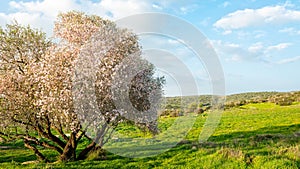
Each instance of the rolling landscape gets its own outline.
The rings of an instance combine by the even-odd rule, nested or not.
[[[205,122],[207,115],[211,110],[208,109],[200,113],[196,111],[200,108],[206,109],[208,105],[200,107],[205,103],[209,103],[209,96],[190,96],[188,100],[188,105],[193,105],[198,102],[200,106],[193,111],[190,110],[185,113],[190,113],[197,117],[195,123],[188,133],[185,138],[174,147],[167,151],[154,157],[140,158],[128,158],[115,155],[109,152],[103,152],[107,155],[91,154],[86,161],[80,161],[64,163],[55,163],[55,153],[48,150],[47,154],[53,163],[36,163],[36,158],[33,152],[25,148],[21,140],[9,140],[1,139],[0,148],[0,168],[104,168],[179,168],[183,167],[188,168],[273,168],[300,168],[300,92],[258,92],[256,93],[246,93],[231,95],[227,96],[222,115],[221,121],[214,133],[206,142],[198,143],[198,136]],[[171,97],[167,98],[166,107],[173,110],[168,114],[164,114],[159,117],[159,128],[161,132],[165,131],[174,121],[179,114],[173,113],[181,111],[174,109],[180,97]],[[146,137],[139,129],[132,125],[128,124],[121,124],[116,130],[125,133],[133,138]],[[194,106],[187,106],[187,110]]]
[[[300,169],[300,40],[300,0],[270,0],[266,1],[250,0],[239,1],[235,0],[172,0],[1,0],[0,11],[0,169],[120,169],[290,169]]]

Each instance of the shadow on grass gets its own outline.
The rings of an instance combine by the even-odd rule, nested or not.
[[[173,157],[181,153],[192,153],[200,149],[205,150],[200,154],[203,156],[208,156],[214,154],[223,153],[224,149],[230,149],[227,151],[234,151],[228,153],[234,153],[239,151],[243,151],[243,158],[250,164],[255,156],[262,156],[269,157],[273,153],[270,147],[283,146],[289,147],[300,144],[300,124],[295,125],[283,126],[274,126],[266,127],[253,131],[237,132],[221,135],[216,136],[212,136],[208,141],[203,143],[193,142],[187,140],[180,143],[176,146],[165,152],[157,156],[144,158],[140,159],[133,159],[110,154],[106,160],[113,160],[122,161],[126,163],[136,162],[140,162],[147,163],[150,161],[155,161],[155,165],[160,165],[163,160],[159,162],[155,160],[162,159],[168,159]],[[273,158],[289,158],[284,155],[279,154]],[[300,159],[290,159],[296,162],[298,167],[300,164]]]
[[[72,168],[80,166],[91,167],[97,166],[97,168],[115,168],[130,167],[134,168],[141,165],[141,167],[150,168],[164,165],[167,161],[171,159],[173,163],[185,165],[183,161],[177,160],[180,157],[188,159],[192,155],[197,155],[197,158],[207,158],[211,155],[214,155],[208,158],[214,158],[216,156],[224,156],[224,160],[231,157],[236,158],[241,158],[247,165],[251,165],[252,161],[258,156],[263,156],[271,160],[282,159],[287,159],[291,162],[294,162],[297,167],[300,168],[300,159],[289,157],[285,151],[295,151],[288,149],[296,146],[294,145],[300,145],[300,124],[295,125],[283,126],[271,126],[252,131],[237,132],[214,136],[211,137],[207,142],[201,143],[185,140],[178,144],[178,145],[163,153],[153,157],[141,158],[134,158],[122,157],[109,152],[107,152],[107,157],[105,160],[79,161],[62,164],[39,164],[40,167],[50,166],[54,168]],[[14,152],[14,150],[0,150],[1,156],[0,163],[13,161],[22,162],[36,159],[32,152],[23,150],[22,152]],[[152,151],[156,150],[148,146],[144,146]],[[278,148],[275,146],[281,146],[285,149]],[[271,153],[275,150],[275,155]]]
[[[209,141],[214,142],[233,142],[237,140],[244,141],[246,142],[250,140],[248,139],[253,139],[257,141],[274,140],[285,140],[288,136],[288,139],[293,135],[300,138],[300,124],[294,124],[296,125],[280,126],[273,126],[261,128],[257,130],[251,131],[234,132],[232,133],[215,136],[211,136],[209,140]],[[286,140],[291,143],[295,140]]]
[[[20,163],[28,161],[36,160],[36,156],[30,150],[22,149],[8,149],[6,150],[0,150],[0,163],[7,162],[20,162]]]

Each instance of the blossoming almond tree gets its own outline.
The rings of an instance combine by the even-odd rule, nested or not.
[[[29,27],[23,27],[15,23],[7,26],[6,30],[0,30],[1,35],[0,58],[0,92],[1,96],[0,107],[1,128],[0,133],[1,137],[23,139],[25,146],[33,151],[40,160],[47,161],[47,156],[40,151],[40,147],[51,149],[58,152],[60,161],[65,161],[85,159],[90,152],[101,149],[108,140],[115,127],[122,121],[130,121],[140,127],[145,128],[153,133],[157,132],[157,109],[162,92],[163,78],[153,78],[154,67],[141,58],[141,53],[137,37],[128,30],[119,28],[112,22],[96,16],[89,16],[79,12],[68,12],[59,15],[54,28],[56,43],[49,41],[44,34]],[[136,72],[125,86],[128,88],[122,88],[128,73],[134,67],[141,71]],[[82,139],[90,141],[88,145],[76,155],[78,145]],[[116,105],[125,99],[130,100],[131,109]],[[90,127],[94,130],[93,135],[87,132]],[[16,130],[10,129],[14,126]]]

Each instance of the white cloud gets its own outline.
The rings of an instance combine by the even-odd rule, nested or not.
[[[277,62],[275,63],[280,64],[284,64],[291,63],[295,62],[300,61],[300,56],[296,56],[296,57],[284,59]]]
[[[18,1],[9,1],[9,5],[11,13],[0,13],[0,26],[3,26],[8,23],[11,23],[11,21],[15,20],[19,23],[25,25],[30,25],[35,28],[41,29],[49,35],[53,34],[52,33],[54,21],[56,17],[59,12],[64,12],[72,10],[81,10],[79,2],[74,0],[66,0],[62,1],[58,0],[44,0],[42,1],[25,1],[27,2],[22,1],[16,2]],[[89,1],[81,1],[86,3]]]
[[[228,35],[232,33],[232,31],[231,30],[227,30],[222,33],[224,35]]]
[[[255,36],[253,37],[257,39],[264,37],[265,35],[265,33],[263,32],[257,32]]]
[[[238,44],[231,43],[220,41],[222,40],[211,40],[211,42],[218,55],[225,59],[227,61],[241,61],[250,58],[252,58],[251,53],[244,49]]]
[[[206,18],[201,21],[200,22],[201,25],[206,27],[207,26],[208,26],[211,19],[212,18],[208,17]]]
[[[264,47],[262,44],[262,42],[258,42],[254,44],[249,47],[248,50],[249,52],[256,53],[262,51]]]
[[[249,9],[239,10],[229,14],[223,17],[214,24],[215,27],[220,28],[227,30],[239,29],[242,28],[254,26],[258,26],[272,24],[280,24],[292,22],[299,22],[300,20],[300,11],[288,9],[286,8],[292,6],[288,4],[284,4],[286,5],[268,6],[258,9]]]
[[[166,10],[170,10],[181,14],[185,14],[192,11],[198,7],[190,0],[182,2],[162,0],[163,1],[147,0],[103,0],[99,1],[87,0],[34,0],[28,1],[13,1],[9,2],[9,13],[0,13],[0,26],[3,26],[8,23],[15,19],[21,24],[26,25],[30,25],[35,28],[40,28],[49,35],[53,34],[52,33],[54,20],[59,12],[64,12],[74,10],[85,12],[88,14],[94,14],[102,17],[108,19],[114,20],[134,14],[140,13],[151,12]]]
[[[226,1],[223,3],[223,7],[225,8],[229,6],[230,4],[230,2]]]
[[[300,35],[300,30],[298,30],[292,27],[289,27],[279,30],[280,33],[287,33],[291,35]]]
[[[276,45],[270,46],[265,50],[268,51],[275,51],[273,50],[279,51],[285,49],[293,44],[290,43],[281,43]]]
[[[47,16],[56,17],[57,13],[62,12],[63,12],[74,9],[79,9],[79,5],[73,0],[63,0],[65,1],[57,0],[45,0],[43,1],[31,1],[27,2],[19,1],[21,2],[11,1],[9,4],[11,7],[17,10],[25,12],[32,14],[33,13],[41,13]]]
[[[179,12],[180,14],[184,14],[184,15],[194,11],[199,7],[195,4],[191,4],[189,5],[184,5],[179,8]]]
[[[79,10],[90,13],[91,12],[106,17],[110,17],[112,16],[107,14],[108,12],[112,14],[114,19],[130,15],[136,13],[145,12],[152,9],[151,3],[150,1],[128,0],[104,0],[97,2],[93,2],[89,0],[83,0],[79,1],[73,0],[63,0],[65,1],[57,0],[45,0],[41,1],[17,2],[14,1],[10,2],[10,6],[15,9],[30,13],[42,13],[45,15],[55,17],[59,12],[63,12],[73,10]]]
[[[148,12],[156,10],[155,6],[152,6],[152,0],[141,1],[139,0],[103,0],[98,2],[94,2],[90,0],[51,0],[47,0],[37,1],[36,0],[23,2],[24,1],[12,1],[8,4],[13,12],[9,13],[0,13],[0,21],[1,27],[15,19],[21,24],[28,25],[28,24],[36,28],[41,28],[48,34],[52,34],[53,24],[56,17],[59,12],[64,12],[74,10],[82,11],[91,14],[95,14],[105,18],[114,20],[123,17],[131,15],[137,13]],[[155,5],[158,7],[158,4]]]
[[[163,9],[163,7],[157,4],[152,4],[152,7],[156,9],[161,10]]]
[[[9,20],[11,21],[15,19],[16,20],[20,22],[21,23],[33,23],[36,19],[40,17],[39,14],[31,14],[24,12],[17,12],[15,13],[9,14],[7,15],[3,13],[0,13],[0,18],[1,24],[6,24],[6,21]]]
[[[4,14],[6,13],[0,13],[0,26],[3,26],[7,24],[13,22],[11,21],[15,20],[20,24],[25,25],[29,25],[35,28],[41,29],[49,35],[51,35],[52,34],[54,18],[49,17],[38,13],[18,12],[14,12],[16,13]]]
[[[249,39],[259,39],[266,36],[266,32],[261,30],[252,31],[238,30],[234,32],[232,31],[234,30],[223,30],[224,32],[229,31],[230,31],[236,35],[238,39],[242,40]]]
[[[219,56],[227,61],[233,62],[246,61],[257,61],[267,63],[276,63],[271,60],[274,60],[274,56],[278,56],[278,51],[281,51],[287,48],[293,44],[291,43],[280,43],[275,45],[267,46],[262,43],[264,42],[258,42],[253,44],[248,47],[241,45],[233,43],[224,42],[220,40],[212,40],[212,43],[215,49]],[[292,59],[288,59],[280,61],[281,64],[294,61],[295,58],[290,58]]]
[[[138,13],[149,11],[151,10],[151,4],[147,2],[149,1],[131,0],[103,0],[98,3],[99,4],[95,3],[99,6],[98,9],[101,10],[101,9],[106,11],[112,13],[114,19],[115,18],[119,18],[133,14]]]

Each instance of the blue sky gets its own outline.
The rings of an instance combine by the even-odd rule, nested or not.
[[[94,0],[32,0],[14,1],[2,0],[0,8],[0,25],[2,26],[14,19],[23,24],[29,24],[46,32],[50,35],[56,15],[60,12],[72,10],[78,10],[83,11],[89,14],[96,14],[102,17],[114,20],[133,14],[148,12],[161,12],[170,14],[186,20],[196,26],[210,41],[218,55],[224,71],[226,86],[226,94],[254,91],[287,91],[300,90],[300,0],[287,1],[275,0],[261,1],[263,0],[229,0],[225,1],[217,0],[191,0],[181,1],[163,0],[159,1],[149,0],[104,0],[100,1]],[[209,78],[203,66],[196,64],[191,59],[185,63],[192,71],[200,89],[200,93],[211,93],[211,88]],[[165,49],[171,51],[176,55],[185,55],[185,58],[194,56],[183,47],[179,47],[174,41],[165,39]],[[173,82],[170,82],[169,86],[168,95],[176,95],[177,89],[171,90]],[[147,43],[155,38],[150,39],[144,38],[143,42]],[[158,42],[152,46],[163,46]]]

